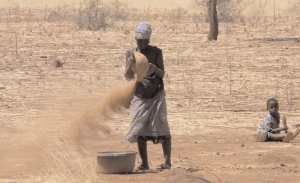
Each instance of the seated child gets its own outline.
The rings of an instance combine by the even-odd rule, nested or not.
[[[299,133],[299,129],[297,129],[295,133],[289,132],[288,133],[288,128],[285,123],[282,127],[279,127],[280,121],[280,113],[278,113],[279,106],[278,101],[274,98],[270,98],[267,102],[267,109],[269,112],[265,117],[260,124],[258,128],[258,133],[266,138],[265,140],[272,141],[282,141],[287,143],[295,138]],[[281,131],[285,131],[285,135],[280,133]],[[285,121],[285,116],[283,120]]]

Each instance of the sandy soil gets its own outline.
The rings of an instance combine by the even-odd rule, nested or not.
[[[0,16],[1,63],[0,104],[0,182],[227,182],[299,182],[299,148],[300,138],[294,140],[290,143],[272,142],[255,142],[253,137],[258,125],[266,113],[266,100],[270,97],[275,97],[279,100],[280,112],[287,114],[287,121],[291,131],[296,130],[291,126],[300,120],[299,96],[300,88],[298,54],[300,50],[299,37],[299,19],[291,17],[279,17],[274,21],[273,17],[248,18],[244,23],[221,23],[218,41],[208,42],[206,38],[209,25],[204,22],[195,22],[192,15],[182,15],[181,20],[174,18],[172,13],[150,11],[146,14],[141,12],[133,12],[127,21],[116,22],[113,26],[96,32],[75,30],[74,26],[66,22],[47,22],[21,16],[21,22],[16,22],[17,15],[9,14],[3,10]],[[157,173],[110,175],[97,173],[96,152],[108,150],[137,150],[136,144],[129,144],[123,141],[129,124],[129,113],[126,109],[118,112],[110,119],[100,121],[102,129],[84,128],[81,138],[74,144],[66,140],[73,123],[85,113],[86,108],[98,106],[103,100],[102,96],[113,86],[118,86],[125,82],[123,75],[126,51],[134,46],[133,31],[136,23],[145,19],[153,25],[151,44],[160,47],[163,51],[166,71],[165,86],[167,95],[168,117],[172,134],[172,169]],[[163,162],[161,145],[148,144],[150,167],[154,169]],[[57,60],[64,62],[63,68],[55,68],[52,63]],[[141,162],[137,155],[136,166]]]

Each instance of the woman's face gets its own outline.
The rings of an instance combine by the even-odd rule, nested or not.
[[[145,50],[143,49],[147,48],[148,44],[149,46],[150,40],[151,39],[139,39],[135,38],[137,43],[137,47],[138,46],[140,50]]]

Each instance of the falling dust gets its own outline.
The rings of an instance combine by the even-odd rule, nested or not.
[[[107,121],[113,118],[114,114],[121,112],[128,108],[133,97],[137,81],[133,80],[125,84],[120,84],[104,93],[100,98],[91,97],[87,96],[83,98],[80,97],[78,111],[74,111],[70,114],[66,114],[59,120],[56,119],[57,115],[49,114],[38,124],[33,125],[28,133],[13,131],[8,133],[16,133],[24,135],[15,136],[14,144],[10,145],[8,141],[6,146],[0,151],[3,153],[0,170],[0,177],[9,177],[19,175],[23,175],[45,169],[50,169],[52,173],[64,172],[63,167],[57,172],[57,168],[50,166],[50,162],[55,162],[59,159],[61,164],[68,164],[70,159],[61,160],[63,152],[77,148],[81,152],[80,141],[85,138],[85,134],[93,132],[101,132],[105,135],[111,134]],[[70,124],[66,126],[65,130],[59,131],[56,126],[62,126],[61,122],[66,121]],[[62,98],[55,102],[67,102]],[[80,157],[82,153],[77,153],[73,150],[76,156]],[[65,156],[71,154],[65,152]]]
[[[97,132],[99,131],[105,134],[109,134],[111,133],[106,123],[110,119],[114,116],[112,115],[128,108],[132,99],[135,91],[136,84],[136,80],[133,80],[126,84],[127,85],[122,85],[115,87],[111,89],[103,95],[99,101],[99,104],[95,106],[95,100],[87,106],[80,112],[78,116],[72,123],[70,127],[67,131],[67,134],[70,138],[75,144],[79,144],[81,139],[84,138],[84,134],[88,132]]]

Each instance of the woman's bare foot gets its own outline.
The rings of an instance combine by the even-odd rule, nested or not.
[[[135,169],[137,170],[149,170],[149,166],[140,165],[140,166]]]
[[[161,164],[160,166],[159,164],[157,170],[163,171],[161,170],[171,169],[171,166],[170,166],[166,164]]]

